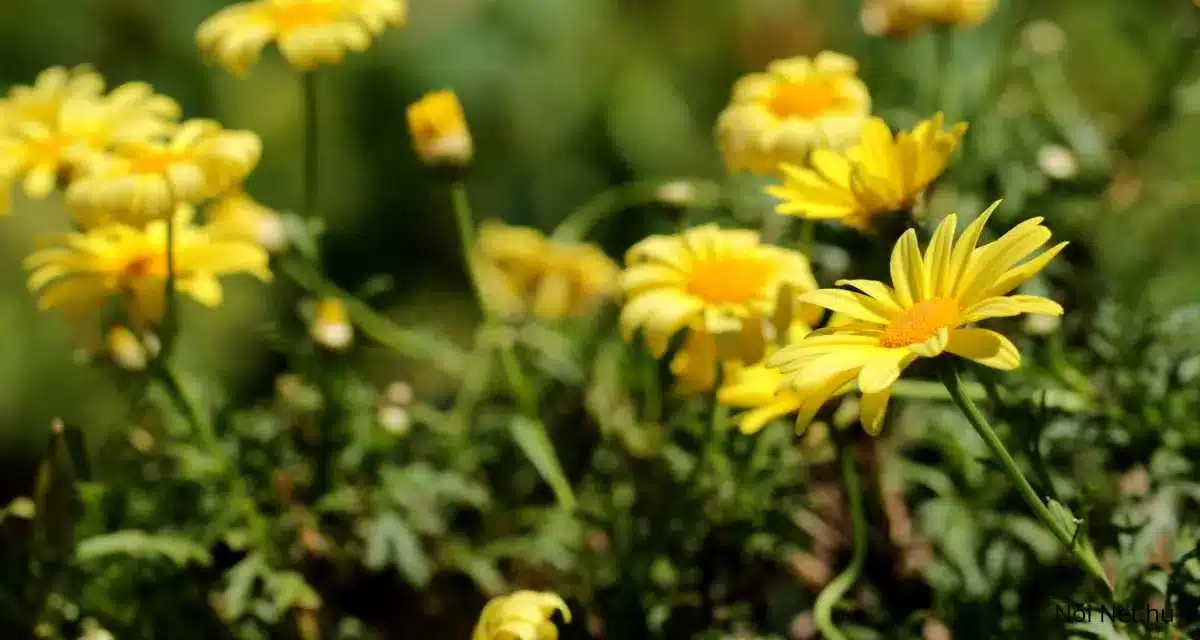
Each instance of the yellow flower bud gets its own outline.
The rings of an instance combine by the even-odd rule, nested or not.
[[[427,94],[407,109],[407,119],[415,151],[424,163],[431,166],[468,166],[473,158],[473,143],[460,102],[452,91],[443,90]]]
[[[485,606],[472,636],[472,640],[557,640],[558,630],[550,619],[556,611],[562,612],[563,620],[570,623],[571,617],[570,611],[562,598],[552,592],[517,591],[508,595],[494,598]]]

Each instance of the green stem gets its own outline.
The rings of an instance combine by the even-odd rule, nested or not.
[[[980,436],[987,444],[1017,488],[1018,492],[1037,517],[1074,556],[1088,572],[1108,584],[1107,579],[1094,553],[1079,540],[1078,531],[1068,531],[1060,517],[1056,517],[1028,481],[986,418],[963,389],[963,384],[953,360],[945,359],[942,364],[941,374],[943,382],[951,397]]]
[[[302,208],[302,215],[308,220],[314,219],[316,211],[319,147],[319,119],[318,96],[315,72],[309,71],[302,74],[304,112],[304,186]]]
[[[843,490],[848,498],[852,529],[852,557],[849,565],[821,590],[814,606],[813,615],[818,628],[827,640],[845,640],[846,636],[833,623],[833,609],[859,578],[865,564],[867,549],[867,526],[859,477],[855,469],[854,450],[852,441],[838,430],[833,428],[832,433],[837,447]]]
[[[804,219],[802,222],[801,252],[811,260],[813,259],[813,250],[815,246],[815,234],[816,222],[811,219]]]
[[[480,310],[485,316],[489,316],[489,311],[479,282],[474,255],[475,243],[475,230],[474,221],[465,184],[461,182],[453,182],[450,187],[450,193],[460,239],[460,249],[472,291]]]

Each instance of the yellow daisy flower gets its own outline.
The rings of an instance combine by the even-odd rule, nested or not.
[[[8,130],[10,126],[29,121],[39,122],[48,127],[53,127],[58,123],[59,110],[64,103],[73,99],[98,100],[105,89],[105,80],[89,65],[79,65],[70,69],[60,66],[51,67],[39,73],[32,86],[18,86],[10,88],[7,98],[0,102],[0,133]]]
[[[288,244],[287,232],[283,220],[276,211],[259,203],[238,187],[213,201],[208,207],[205,229],[213,238],[245,241],[257,244],[271,252],[282,251]]]
[[[9,183],[22,178],[25,195],[32,198],[44,198],[62,181],[69,179],[76,159],[88,153],[100,153],[117,140],[137,140],[165,134],[173,129],[180,107],[171,99],[157,94],[145,83],[127,83],[102,97],[103,80],[89,71],[70,76],[60,69],[62,78],[51,69],[41,74],[34,87],[17,87],[11,93],[14,97],[0,103],[0,182]],[[0,200],[0,213],[7,213],[10,203],[7,197]]]
[[[943,117],[940,113],[909,131],[894,136],[882,119],[872,117],[863,125],[861,142],[844,152],[822,149],[814,150],[809,159],[811,167],[782,164],[783,184],[766,188],[767,193],[782,201],[776,208],[777,213],[803,218],[839,220],[848,225],[863,230],[871,229],[873,217],[910,208],[916,197],[943,172],[967,127],[966,123],[959,123],[943,131]]]
[[[81,175],[68,187],[66,197],[78,220],[85,227],[97,226],[112,221],[136,224],[165,217],[179,203],[195,203],[213,196],[242,181],[256,165],[261,155],[261,141],[254,132],[225,130],[216,121],[196,119],[185,122],[171,138],[162,142],[138,140],[119,143],[112,153],[94,154],[80,162]]]
[[[771,62],[765,73],[754,73],[744,76],[735,83],[730,104],[719,115],[715,128],[717,142],[729,170],[733,172],[744,170],[762,175],[775,174],[781,162],[804,164],[811,149],[818,146],[842,148],[857,141],[863,121],[870,113],[870,95],[865,85],[857,76],[858,63],[852,58],[835,52],[823,51],[814,58],[798,57]]]
[[[166,277],[166,221],[156,219],[143,228],[114,224],[87,231],[67,234],[27,257],[24,264],[31,272],[28,283],[31,290],[37,293],[41,311],[59,307],[70,321],[82,321],[101,310],[114,295],[123,297],[130,320],[135,327],[148,328],[161,320],[164,310],[164,292]],[[222,299],[222,289],[217,277],[224,274],[248,273],[265,282],[271,279],[266,251],[250,243],[215,240],[192,224],[189,208],[181,207],[176,219],[174,254],[176,289],[208,307],[218,306]]]
[[[479,282],[485,302],[496,312],[505,315],[530,313],[541,318],[558,319],[585,314],[600,300],[612,294],[615,288],[618,267],[602,250],[591,244],[556,241],[547,238],[534,229],[514,227],[490,220],[481,224],[473,253]]]
[[[231,5],[217,12],[202,23],[196,34],[197,42],[202,52],[235,74],[242,74],[257,61],[264,46],[274,41],[286,60],[294,67],[303,71],[313,70],[320,65],[338,63],[348,51],[363,52],[369,47],[373,38],[388,27],[404,25],[407,13],[407,0],[258,0]]]
[[[571,613],[564,600],[554,593],[522,590],[507,595],[494,598],[485,605],[472,635],[472,640],[557,640],[558,630],[551,619],[556,611],[561,613],[565,622],[571,622]]]
[[[431,166],[447,165],[464,166],[469,164],[473,155],[473,143],[460,102],[452,91],[445,90],[430,93],[408,107],[406,113],[410,133],[416,152],[423,162]]]
[[[757,232],[743,229],[723,229],[711,224],[693,228],[673,236],[655,235],[644,239],[629,249],[626,255],[626,268],[619,278],[624,301],[619,323],[623,337],[630,341],[640,328],[655,357],[662,357],[671,338],[682,329],[689,328],[693,333],[716,334],[743,330],[748,325],[761,324],[772,315],[780,287],[787,282],[799,292],[815,290],[817,286],[807,258],[801,253],[761,243]],[[814,322],[821,311],[808,306],[799,318],[808,322]],[[755,361],[762,353],[728,354],[744,361]]]
[[[997,332],[966,326],[988,318],[1016,316],[1025,313],[1062,315],[1062,306],[1046,298],[1028,295],[1006,295],[1042,270],[1068,243],[1062,242],[1026,261],[1027,257],[1051,239],[1051,232],[1041,224],[1043,218],[1034,218],[1021,223],[992,243],[975,246],[997,202],[968,226],[955,242],[956,217],[947,216],[936,230],[924,255],[920,253],[914,229],[906,231],[890,256],[893,287],[871,280],[838,281],[863,293],[839,289],[822,289],[801,295],[799,299],[849,316],[856,322],[819,331],[769,357],[766,363],[787,376],[787,386],[809,396],[797,417],[797,428],[805,426],[823,401],[854,381],[862,394],[861,422],[871,435],[880,432],[893,384],[906,366],[919,357],[931,358],[948,352],[996,369],[1009,370],[1019,367],[1020,353],[1009,340]]]

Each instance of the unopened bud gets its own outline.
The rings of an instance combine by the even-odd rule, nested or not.
[[[318,303],[313,321],[310,330],[310,336],[315,342],[327,348],[337,351],[344,350],[352,344],[354,336],[354,330],[345,307],[339,298],[324,298]]]

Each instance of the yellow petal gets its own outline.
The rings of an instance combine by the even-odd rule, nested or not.
[[[777,401],[764,405],[738,415],[734,418],[739,429],[742,433],[749,434],[759,431],[769,422],[775,419],[799,410],[803,400],[803,396],[794,394],[782,394]]]
[[[883,424],[893,387],[889,385],[875,392],[869,393],[863,393],[860,403],[860,421],[868,435],[877,436],[882,430]]]
[[[959,290],[957,285],[965,276],[972,255],[988,220],[1002,202],[998,200],[989,207],[970,223],[960,236],[953,249],[948,269],[946,286],[948,292],[955,292]]]
[[[902,307],[910,307],[915,303],[925,299],[924,268],[917,241],[915,230],[909,229],[901,237],[895,246],[891,255],[890,270],[897,301]]]
[[[949,272],[952,265],[951,256],[953,249],[954,234],[957,226],[957,215],[949,214],[944,218],[935,231],[928,247],[924,262],[930,297],[947,297],[952,294],[947,285],[950,280]]]
[[[858,385],[861,392],[865,394],[877,393],[892,386],[906,366],[916,359],[917,355],[908,349],[901,348],[881,351],[864,365],[858,375]]]
[[[1011,268],[991,286],[987,290],[985,296],[1002,295],[1025,283],[1049,264],[1069,242],[1061,242],[1032,259],[1024,263]]]
[[[1014,370],[1020,365],[1020,352],[1006,337],[994,331],[976,328],[965,328],[952,331],[946,348],[949,352],[972,360],[989,367],[1002,370]]]
[[[900,314],[898,308],[886,304],[869,296],[839,289],[820,289],[803,294],[796,298],[798,302],[819,306],[849,316],[858,320],[885,325],[893,318]]]
[[[946,349],[950,333],[949,329],[943,328],[937,331],[934,336],[923,342],[909,346],[908,349],[913,353],[921,357],[932,358],[938,356]]]

